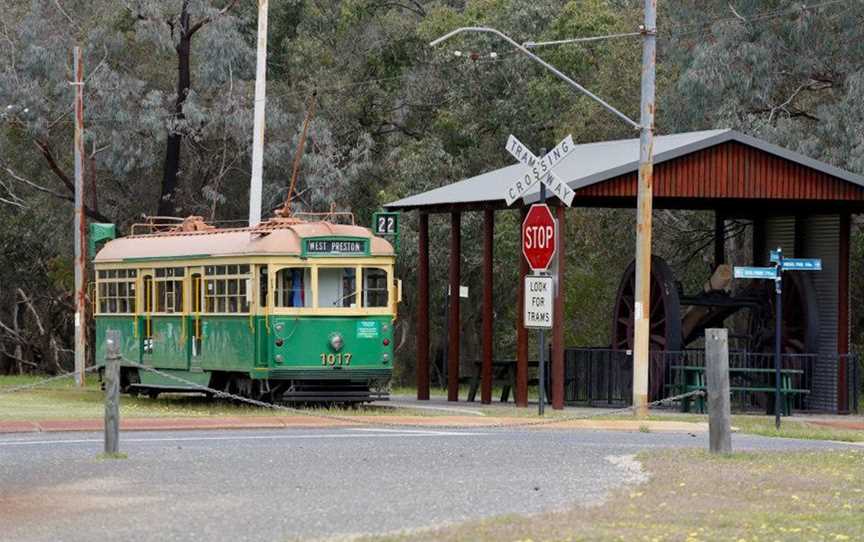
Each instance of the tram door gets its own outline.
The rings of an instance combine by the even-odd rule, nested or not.
[[[142,363],[152,365],[153,345],[153,316],[154,294],[152,269],[142,272],[142,303],[140,304],[143,314],[140,324],[141,350],[141,357]]]
[[[203,268],[190,268],[190,306],[187,327],[190,331],[189,358],[189,370],[198,371],[202,370],[201,361],[202,354],[203,336],[202,310],[203,304]]]

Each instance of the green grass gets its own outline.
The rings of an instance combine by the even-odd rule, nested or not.
[[[38,388],[7,394],[2,393],[3,388],[34,383],[43,379],[34,377],[0,376],[0,421],[29,421],[98,419],[104,415],[104,395],[96,378],[90,376],[83,389],[77,388],[72,379],[55,381]],[[291,412],[209,399],[201,395],[165,394],[156,399],[120,395],[121,418],[196,417],[264,416],[291,416]],[[385,406],[366,405],[356,409],[332,408],[304,408],[304,413],[343,416],[381,416],[385,415],[440,416],[448,413],[417,409],[392,409]]]
[[[121,460],[128,459],[128,454],[120,452],[116,452],[112,453],[101,453],[96,456],[97,460],[104,461],[109,460]]]
[[[650,541],[833,541],[860,540],[864,529],[864,451],[838,451],[763,453],[737,453],[726,456],[712,456],[704,451],[653,451],[637,457],[651,477],[647,483],[618,490],[602,505],[593,507],[575,507],[569,510],[532,516],[513,515],[468,522],[438,529],[365,539],[395,541],[419,540],[440,541],[591,541],[595,540]]]

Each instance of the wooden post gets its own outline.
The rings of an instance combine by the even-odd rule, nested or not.
[[[707,398],[709,415],[710,453],[732,453],[731,436],[731,417],[729,371],[728,340],[728,333],[726,329],[707,329],[705,333]]]
[[[461,279],[460,274],[461,242],[461,213],[455,210],[451,215],[451,238],[449,280],[450,284],[449,307],[449,323],[448,368],[448,401],[458,401],[461,329],[460,322],[460,285]]]
[[[558,224],[557,270],[557,290],[555,294],[553,311],[552,350],[551,369],[551,392],[553,409],[560,410],[564,408],[564,284],[566,253],[565,248],[566,210],[565,206],[558,206],[555,211]]]
[[[517,334],[516,349],[517,358],[516,369],[516,386],[514,392],[514,399],[517,407],[528,407],[528,331],[524,326],[523,318],[525,298],[524,290],[525,278],[530,270],[528,264],[522,253],[521,245],[522,241],[520,232],[517,251],[519,262],[519,280],[517,288],[516,330]],[[521,207],[520,225],[524,220],[528,211],[527,207]]]
[[[416,320],[417,330],[417,361],[416,368],[417,400],[429,400],[430,396],[429,337],[429,228],[429,214],[422,211],[419,215],[418,254],[417,314]]]
[[[493,362],[493,337],[494,333],[493,318],[493,295],[494,275],[493,262],[494,254],[493,250],[494,228],[494,210],[488,207],[484,212],[483,255],[483,278],[482,355],[481,384],[481,403],[490,405],[492,396]]]
[[[75,96],[74,103],[74,227],[74,273],[75,295],[74,334],[74,363],[76,384],[80,387],[84,387],[87,343],[87,321],[86,317],[87,301],[87,280],[86,269],[87,247],[87,227],[84,206],[84,184],[83,159],[84,155],[83,126],[83,57],[80,46],[73,49],[74,55]]]
[[[655,102],[656,44],[656,0],[644,0],[643,52],[642,61],[640,134],[637,203],[637,214],[635,272],[633,375],[632,398],[636,417],[646,417],[648,413],[648,387],[650,332],[650,307],[653,197],[653,157]]]
[[[842,213],[840,219],[840,227],[838,283],[838,359],[838,388],[837,392],[838,402],[837,407],[838,413],[850,413],[848,373],[849,331],[849,274],[851,218],[849,213]]]
[[[106,354],[104,376],[105,395],[104,436],[104,454],[117,454],[119,450],[119,425],[120,421],[119,406],[120,371],[120,354],[121,336],[118,330],[108,330],[106,334]]]

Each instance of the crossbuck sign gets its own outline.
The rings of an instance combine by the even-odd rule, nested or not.
[[[574,191],[552,171],[569,154],[576,148],[570,134],[542,158],[536,156],[514,136],[510,134],[506,148],[508,152],[527,167],[523,174],[512,182],[505,192],[505,199],[508,206],[542,183],[556,196],[568,206],[570,206],[575,195]]]

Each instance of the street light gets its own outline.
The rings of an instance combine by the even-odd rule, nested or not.
[[[446,34],[432,41],[429,45],[433,47],[449,39],[458,34],[465,32],[488,33],[494,34],[498,36],[509,43],[518,50],[553,73],[559,78],[566,82],[580,92],[588,96],[596,101],[609,111],[620,118],[634,129],[639,129],[640,125],[593,93],[588,90],[553,66],[528,50],[525,46],[520,44],[502,32],[496,29],[488,27],[461,27]]]
[[[652,190],[653,168],[653,147],[656,57],[656,0],[644,0],[644,24],[640,30],[643,40],[642,71],[640,109],[641,114],[639,124],[619,111],[560,71],[499,30],[488,27],[463,27],[452,31],[430,42],[430,46],[435,46],[462,32],[487,33],[496,35],[582,93],[591,98],[630,126],[640,131],[637,208],[634,314],[633,383],[633,406],[638,417],[647,417],[650,325],[650,286],[653,197]]]

